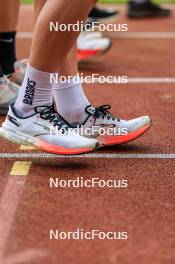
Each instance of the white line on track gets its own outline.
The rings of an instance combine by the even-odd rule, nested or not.
[[[7,257],[6,258],[5,262],[2,263],[5,264],[23,264],[32,263],[33,260],[33,263],[37,263],[34,261],[39,261],[39,258],[47,258],[45,257],[49,254],[46,253],[46,249],[40,250],[42,249],[32,248],[34,249],[31,248],[24,250],[16,253]],[[41,261],[40,263],[44,262],[41,260],[40,260]]]
[[[164,38],[175,38],[175,32],[111,32],[113,33],[109,32],[111,33],[106,33],[106,36],[114,38],[151,38],[155,39]],[[17,34],[17,38],[22,39],[31,39],[33,36],[33,32],[20,32]]]
[[[25,159],[42,158],[47,159],[58,158],[56,159],[65,158],[67,159],[72,158],[81,158],[100,159],[104,159],[102,158],[111,159],[175,159],[175,153],[153,153],[138,154],[134,153],[130,154],[118,154],[112,153],[114,154],[100,153],[94,153],[79,155],[69,155],[71,156],[58,155],[43,153],[0,153],[0,159],[11,159],[15,158],[20,159],[27,158]]]
[[[135,78],[128,78],[128,83],[175,83],[175,78],[171,77],[139,77]]]
[[[136,77],[132,78],[132,77],[127,79],[127,83],[125,84],[130,83],[139,84],[143,83],[147,83],[152,84],[150,83],[156,84],[171,83],[175,83],[175,78],[173,77]],[[99,83],[99,81],[95,79],[94,82],[94,83],[103,84],[108,83],[109,85],[111,84],[107,81],[107,77],[106,79],[103,83]],[[117,84],[116,87],[118,87]],[[88,83],[91,84],[93,83]],[[111,83],[114,84],[116,83]]]

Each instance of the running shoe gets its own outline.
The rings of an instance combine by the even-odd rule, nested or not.
[[[91,32],[87,31],[82,31],[79,36],[80,38],[84,38],[84,40],[101,39],[103,38],[103,33],[98,31],[89,31]]]
[[[128,17],[131,18],[139,18],[156,17],[166,17],[170,16],[171,12],[171,10],[166,8],[163,8],[159,5],[154,3],[149,0],[148,0],[143,3],[136,3],[132,1],[129,1],[128,6]]]
[[[11,81],[5,76],[4,75],[1,79],[0,77],[0,115],[4,115],[7,114],[9,107],[9,105],[15,101],[17,97],[18,93],[20,87],[16,84]]]
[[[111,47],[112,45],[112,41],[108,38],[98,38],[93,39],[85,37],[85,35],[80,35],[77,41],[77,45],[78,49],[77,55],[78,61],[86,60],[103,54],[108,51]]]
[[[99,107],[95,108],[90,105],[85,110],[87,114],[87,117],[83,124],[79,125],[81,128],[81,132],[83,136],[96,138],[99,142],[100,147],[114,145],[127,143],[137,138],[147,131],[151,124],[150,118],[148,116],[144,116],[134,119],[126,121],[115,117],[109,111],[111,107],[110,105],[103,105]],[[71,124],[76,126],[78,124]]]
[[[59,154],[71,155],[84,153],[92,151],[96,149],[98,145],[98,141],[94,139],[89,139],[79,135],[79,134],[74,131],[71,131],[68,123],[57,113],[52,110],[52,106],[45,106],[35,107],[34,113],[32,115],[25,117],[19,117],[15,110],[13,105],[9,106],[9,111],[5,121],[0,129],[0,135],[4,138],[8,140],[19,144],[32,145],[42,150],[50,153]],[[58,129],[51,132],[51,128],[55,128]],[[57,133],[57,131],[61,131],[61,133]]]
[[[94,7],[90,13],[88,17],[88,21],[97,22],[101,23],[106,24],[110,23],[115,22],[118,17],[118,11],[117,11],[113,9],[105,9],[97,7]]]

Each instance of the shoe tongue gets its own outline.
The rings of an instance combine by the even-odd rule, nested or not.
[[[88,105],[90,106],[87,106],[85,110],[88,114],[93,115],[95,114],[95,107],[91,106],[93,105]]]

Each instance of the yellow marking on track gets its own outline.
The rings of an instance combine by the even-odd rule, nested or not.
[[[32,162],[30,161],[18,161],[14,162],[14,163],[10,173],[11,176],[27,176],[29,172]]]
[[[35,150],[36,148],[34,146],[26,145],[21,145],[20,148],[20,150]]]

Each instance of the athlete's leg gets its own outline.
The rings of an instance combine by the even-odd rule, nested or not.
[[[72,31],[68,32],[69,31],[61,32],[63,31],[53,32],[48,31],[50,21],[57,22],[60,24],[73,24],[79,21],[84,21],[96,1],[92,0],[88,0],[84,1],[80,0],[60,0],[62,1],[54,0],[49,0],[44,6],[37,21],[35,30],[34,39],[32,45],[32,49],[30,59],[30,64],[34,67],[40,70],[48,72],[55,72],[61,64],[69,51],[75,42],[78,36],[79,32]],[[47,62],[52,61],[52,64]]]
[[[16,77],[14,73],[14,63],[16,60],[16,31],[17,23],[19,8],[19,0],[0,0],[0,115],[4,115],[8,112],[9,104],[13,103],[16,99],[19,90],[19,86],[12,82],[12,80],[16,81]]]
[[[66,57],[65,58],[61,65],[60,65],[58,69],[59,75],[68,76],[73,76],[77,74],[78,70],[77,62],[76,57],[76,53],[77,53],[76,49],[76,45],[74,44],[73,46]],[[34,3],[34,18],[36,22],[37,20],[39,15],[43,7],[47,1],[48,0],[35,0]]]
[[[18,17],[20,2],[19,0],[12,0],[14,1],[8,0],[0,0],[0,32],[15,31],[17,26]]]
[[[16,49],[15,44],[16,38],[15,40],[16,34],[16,30],[18,17],[20,2],[19,0],[0,0],[0,59],[3,71],[6,75],[10,74],[14,72],[14,63],[16,60]]]
[[[69,76],[72,75],[77,75],[78,69],[77,70],[76,51],[76,47],[72,48],[78,34],[77,32],[48,32],[49,21],[57,21],[60,23],[76,23],[78,20],[81,21],[85,19],[87,14],[94,4],[94,0],[89,0],[82,3],[78,0],[73,1],[76,6],[82,6],[74,11],[74,6],[72,2],[64,1],[57,2],[59,1],[52,0],[47,2],[44,6],[40,14],[39,19],[37,22],[36,27],[30,62],[30,66],[28,66],[26,75],[18,98],[15,104],[15,106],[21,113],[26,114],[31,111],[33,111],[34,106],[41,104],[51,104],[52,98],[52,85],[49,81],[50,73],[59,72],[59,75]],[[55,97],[59,112],[66,118],[65,112],[70,115],[74,108],[76,108],[75,115],[80,115],[84,114],[84,109],[89,103],[83,91],[80,83],[78,84],[71,82],[61,86],[56,93]],[[26,90],[26,86],[29,86],[29,80],[32,80],[39,85],[35,87],[35,96],[31,92],[31,97]],[[72,49],[66,60],[66,54],[70,49],[71,47]]]
[[[53,85],[53,91],[54,99],[56,104],[57,110],[67,121],[72,122],[81,122],[85,119],[86,115],[85,112],[85,108],[90,104],[83,91],[82,86],[80,82],[76,83],[73,79],[71,80],[65,80],[63,85],[60,80],[58,83]],[[59,76],[64,76],[66,79],[70,76],[77,76],[78,74],[78,66],[76,56],[77,58],[77,48],[75,44],[74,44],[67,56],[65,58],[63,62],[58,66],[58,70]],[[35,0],[35,6],[34,10],[35,16],[35,20],[36,20],[42,9],[47,0]]]
[[[37,20],[39,15],[44,5],[47,1],[48,0],[34,0],[34,17],[36,22]]]

